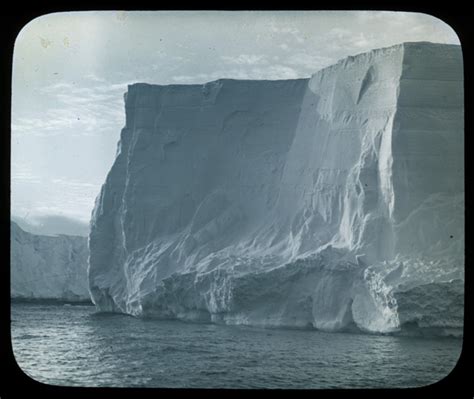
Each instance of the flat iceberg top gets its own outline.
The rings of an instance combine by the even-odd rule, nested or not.
[[[312,75],[319,73],[327,69],[337,68],[341,64],[347,63],[357,58],[361,58],[371,56],[376,56],[406,49],[413,50],[419,49],[425,52],[443,52],[447,53],[461,51],[461,46],[457,44],[448,44],[423,41],[417,42],[403,42],[398,44],[361,53],[341,59],[334,64],[317,71]],[[155,84],[143,82],[138,82],[128,85],[128,91],[154,87],[159,88],[167,88],[201,87],[207,85],[229,83],[240,83],[264,85],[274,82],[290,82],[297,81],[308,80],[312,77],[307,78],[285,79],[244,79],[222,78],[202,83],[184,83],[162,84]]]
[[[371,51],[361,53],[341,59],[334,64],[315,72],[313,75],[340,68],[344,68],[353,62],[364,62],[364,60],[376,58],[382,58],[389,56],[395,52],[406,52],[414,54],[417,52],[423,52],[425,55],[434,53],[438,57],[443,57],[445,62],[454,56],[454,57],[458,62],[460,58],[462,62],[461,46],[456,44],[450,44],[427,42],[422,41],[418,42],[405,42],[391,46],[371,50]],[[426,63],[422,66],[427,67]],[[462,78],[461,74],[458,78]]]
[[[168,84],[154,84],[142,82],[133,83],[128,85],[128,89],[134,90],[138,90],[142,88],[154,88],[152,87],[163,88],[167,87],[171,88],[194,87],[200,87],[208,85],[217,84],[222,84],[226,83],[231,84],[237,83],[236,84],[261,85],[270,84],[273,82],[289,82],[306,81],[310,78],[284,79],[260,79],[256,80],[250,79],[242,79],[224,78],[220,78],[215,80],[203,83],[195,84],[178,83]]]

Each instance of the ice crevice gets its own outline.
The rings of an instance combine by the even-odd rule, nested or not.
[[[274,327],[315,328],[326,331],[356,330],[373,333],[392,333],[458,335],[462,333],[464,264],[463,78],[460,46],[420,42],[406,43],[350,57],[316,73],[309,79],[262,81],[223,79],[203,85],[130,85],[125,97],[126,121],[118,147],[117,156],[98,197],[91,223],[89,281],[92,298],[99,310],[123,312],[137,316]]]

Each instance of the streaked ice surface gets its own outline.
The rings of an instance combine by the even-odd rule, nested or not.
[[[139,316],[234,325],[277,327],[311,327],[325,331],[343,331],[354,327],[370,333],[413,332],[461,336],[463,325],[464,293],[464,106],[462,53],[460,46],[422,42],[406,43],[349,57],[316,73],[309,79],[264,81],[222,79],[202,85],[130,85],[125,96],[126,121],[117,148],[117,156],[98,197],[91,221],[89,283],[91,296],[98,309]]]
[[[54,299],[70,301],[87,301],[90,297],[87,279],[87,272],[89,251],[85,237],[60,234],[56,236],[49,236],[30,233],[22,229],[19,225],[12,221],[10,225],[11,238],[10,243],[11,269],[11,297],[20,299]]]
[[[344,333],[328,333],[310,330],[272,329],[241,326],[189,323],[173,320],[168,321],[137,318],[119,314],[97,314],[93,306],[68,306],[12,304],[12,340],[15,357],[22,370],[36,380],[48,384],[65,386],[144,387],[247,388],[336,388],[407,387],[416,387],[433,383],[445,377],[454,367],[460,355],[462,340],[451,338],[423,338]]]

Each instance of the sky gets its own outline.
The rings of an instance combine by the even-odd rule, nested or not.
[[[89,222],[95,199],[114,160],[120,131],[124,124],[124,94],[129,83],[144,82],[158,84],[178,84],[203,83],[222,78],[247,79],[282,79],[305,78],[345,57],[407,41],[424,41],[459,44],[459,38],[449,25],[427,14],[398,12],[355,11],[320,12],[316,11],[242,12],[157,11],[153,12],[97,11],[93,12],[71,12],[48,14],[30,21],[19,33],[14,48],[12,86],[11,214],[33,225],[45,223],[49,219],[68,221],[78,226],[86,226]]]

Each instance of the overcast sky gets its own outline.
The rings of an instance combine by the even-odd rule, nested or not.
[[[426,14],[390,12],[108,12],[76,12],[51,14],[37,18],[26,25],[17,38],[14,51],[12,109],[12,214],[34,222],[49,216],[59,216],[87,223],[97,195],[114,158],[120,131],[124,124],[123,94],[130,83],[143,82],[162,84],[201,83],[221,78],[250,79],[286,79],[306,77],[344,57],[407,41],[425,41],[459,44],[458,37],[447,24]]]

